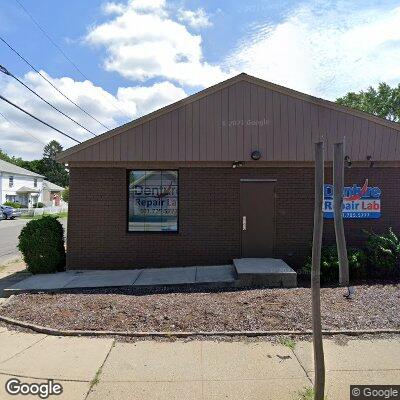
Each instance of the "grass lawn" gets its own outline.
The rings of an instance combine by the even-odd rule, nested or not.
[[[54,214],[49,214],[51,213],[41,215],[33,216],[24,215],[19,218],[26,219],[39,219],[43,217],[43,216],[47,216],[47,215],[59,218],[67,218],[68,214],[68,212],[60,212],[62,213]]]

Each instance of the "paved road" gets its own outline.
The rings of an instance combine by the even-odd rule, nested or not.
[[[17,219],[13,220],[0,220],[0,266],[12,260],[20,257],[20,253],[17,248],[18,241],[18,237],[21,230],[29,220],[25,219]],[[65,230],[66,230],[67,221],[68,220],[64,219],[59,220],[63,223]]]
[[[27,396],[10,396],[5,391],[5,383],[12,378],[18,378],[21,382],[40,383],[52,378],[63,386],[64,390],[61,396],[54,396],[54,400],[138,400],[149,399],[156,400],[296,400],[304,388],[312,386],[313,376],[312,346],[310,342],[296,341],[294,351],[284,346],[266,341],[254,342],[237,341],[233,342],[203,341],[197,340],[186,342],[179,340],[170,342],[140,341],[133,343],[124,343],[105,338],[61,337],[10,331],[0,326],[0,398],[6,400],[28,400]],[[398,384],[400,380],[400,339],[351,340],[338,344],[329,339],[324,339],[327,383],[326,390],[329,400],[349,399],[350,384]],[[40,399],[36,396],[28,399]]]

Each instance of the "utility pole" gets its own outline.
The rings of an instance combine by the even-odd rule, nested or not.
[[[315,196],[314,219],[312,254],[311,289],[312,293],[312,313],[313,335],[314,367],[315,371],[314,388],[314,400],[323,400],[325,387],[325,368],[322,335],[320,295],[320,269],[323,223],[323,195],[324,173],[324,146],[322,141],[315,144]]]
[[[333,176],[334,198],[334,221],[339,267],[339,285],[343,287],[349,287],[349,268],[343,220],[343,200],[344,178],[344,143],[334,143],[333,160]]]

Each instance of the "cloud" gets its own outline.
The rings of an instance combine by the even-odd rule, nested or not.
[[[119,88],[115,96],[89,81],[75,81],[69,77],[53,78],[41,70],[41,72],[64,93],[80,106],[109,128],[116,127],[124,121],[133,119],[185,97],[186,93],[181,89],[168,82],[163,82],[144,87],[138,86]],[[11,155],[21,156],[27,159],[37,158],[41,156],[43,145],[53,139],[58,141],[66,148],[72,146],[74,142],[36,121],[4,102],[0,102],[0,112],[15,124],[11,124],[0,115],[0,131],[2,139],[0,147]],[[0,91],[2,95],[31,113],[78,140],[83,141],[93,136],[92,135],[52,109],[47,105],[28,91],[17,82],[8,77],[0,77]],[[103,133],[106,129],[85,114],[58,93],[37,74],[29,71],[21,80],[57,107],[96,134]]]
[[[108,20],[90,28],[85,37],[85,43],[107,49],[104,68],[136,82],[131,87],[120,87],[112,94],[88,81],[76,81],[67,77],[54,78],[47,75],[61,90],[111,129],[128,119],[133,119],[187,96],[179,84],[190,91],[198,87],[207,87],[241,71],[303,92],[330,99],[342,96],[349,91],[358,91],[383,81],[393,85],[400,81],[400,7],[371,6],[371,1],[362,5],[346,0],[309,2],[293,8],[281,21],[253,27],[250,34],[243,38],[226,59],[215,65],[205,61],[201,34],[189,30],[205,27],[211,22],[202,8],[192,11],[173,7],[165,0],[130,0],[126,2],[109,2],[102,6]],[[0,111],[18,124],[17,128],[0,117],[1,148],[11,154],[28,158],[40,157],[44,143],[56,138],[67,148],[74,143],[0,101]],[[34,114],[80,140],[87,140],[91,135],[54,111],[9,77],[0,76],[0,91],[3,95]],[[56,92],[35,73],[28,73],[21,79],[72,117],[97,134],[105,129],[83,113]]]
[[[166,0],[131,0],[129,6],[129,7],[137,12],[142,13],[151,12],[156,14],[165,15]],[[127,6],[121,3],[109,2],[103,6],[103,9],[106,14],[123,14],[128,8]]]
[[[304,5],[295,9],[281,22],[257,27],[250,36],[244,39],[225,61],[227,66],[291,88],[311,94],[331,99],[341,96],[350,90],[357,91],[382,81],[398,84],[400,77],[400,7],[390,9],[380,8],[355,8],[354,2],[317,2],[312,5]]]
[[[143,81],[153,78],[172,80],[182,85],[206,87],[225,79],[232,74],[225,71],[219,66],[210,64],[203,60],[201,36],[190,33],[185,25],[174,20],[169,16],[165,1],[131,0],[127,4],[117,3],[109,3],[106,7],[106,11],[113,14],[111,19],[93,27],[89,30],[85,38],[86,43],[93,45],[105,47],[107,54],[104,64],[105,70],[114,71],[129,79]],[[192,15],[191,22],[199,24],[202,16],[204,24],[205,16],[198,10]]]
[[[190,10],[180,9],[178,13],[178,19],[183,22],[187,22],[192,28],[197,29],[208,27],[212,25],[210,21],[208,16],[203,8],[198,8],[198,9],[194,11]]]
[[[134,87],[118,88],[117,98],[123,103],[136,105],[138,115],[145,115],[152,111],[156,110],[172,102],[171,100],[177,101],[186,97],[186,94],[184,90],[175,86],[171,82],[164,82],[156,83],[152,86],[148,87],[142,86]]]

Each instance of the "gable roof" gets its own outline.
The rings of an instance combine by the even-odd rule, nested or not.
[[[43,183],[44,187],[50,191],[63,191],[64,189],[64,188],[53,183],[49,181],[45,180],[43,180]]]
[[[32,188],[25,186],[23,186],[21,187],[15,191],[17,194],[32,193],[40,193],[40,190],[37,188]]]
[[[4,160],[0,160],[0,172],[5,172],[11,174],[23,175],[27,176],[38,177],[44,177],[41,175],[36,173],[18,166],[14,164],[8,162]]]
[[[198,101],[242,82],[249,84],[304,102],[317,106],[319,110],[323,109],[329,112],[330,110],[366,121],[388,129],[392,131],[400,131],[400,124],[383,119],[367,113],[349,108],[330,101],[319,98],[296,91],[255,77],[244,73],[238,75],[212,86],[190,96],[143,116],[123,125],[106,132],[96,137],[74,146],[64,151],[57,156],[58,161],[67,163],[70,161],[76,161],[75,156],[77,153],[84,154],[84,150],[100,144],[105,141],[108,141],[118,135],[121,135],[151,121],[161,118],[166,115],[174,112]],[[154,161],[145,159],[141,161]],[[79,156],[77,160],[82,161]],[[325,133],[321,131],[321,136]],[[98,161],[107,161],[98,159]],[[116,161],[110,159],[109,161]]]

